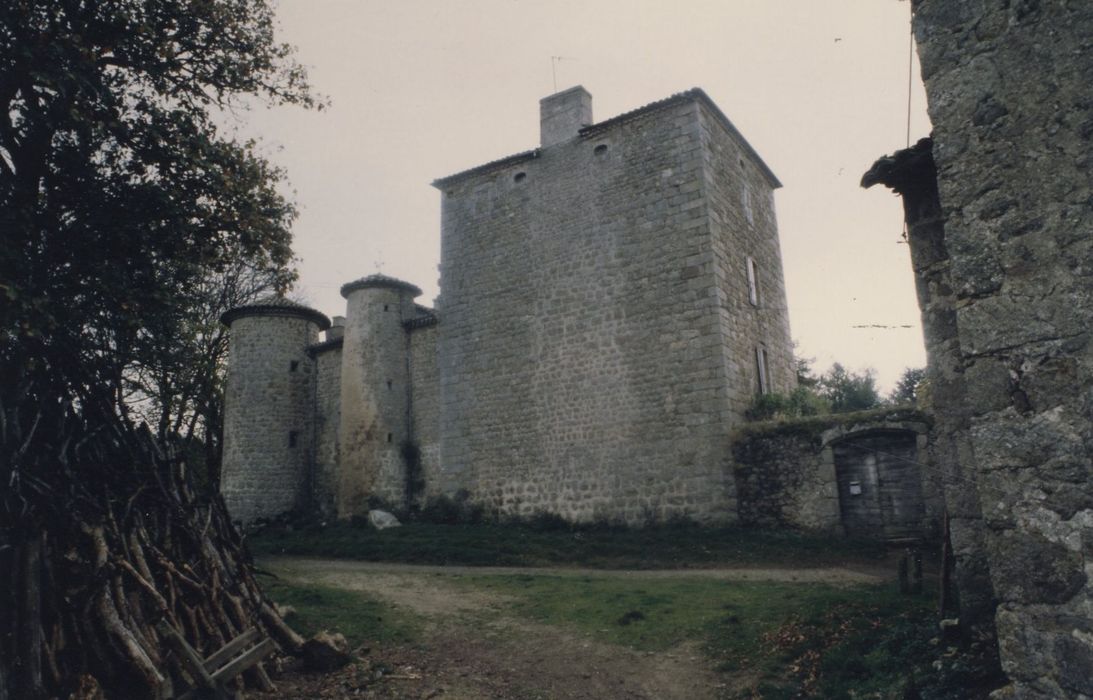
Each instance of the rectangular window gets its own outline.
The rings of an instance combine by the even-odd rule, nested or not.
[[[758,390],[760,394],[767,394],[771,393],[771,388],[769,378],[769,372],[766,349],[760,345],[755,351],[757,366]]]
[[[757,275],[757,267],[754,259],[749,256],[746,260],[746,268],[749,300],[752,305],[759,306],[759,291]]]
[[[754,224],[754,215],[751,200],[751,195],[750,190],[746,182],[742,184],[742,204],[746,218],[749,224]]]
[[[298,431],[289,431],[289,447],[294,449],[297,445],[298,439]]]

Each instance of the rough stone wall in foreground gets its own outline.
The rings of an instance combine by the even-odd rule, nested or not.
[[[954,297],[956,325],[966,385],[963,407],[968,419],[969,459],[977,473],[991,579],[999,602],[996,618],[1003,667],[1014,684],[1008,691],[1013,697],[1052,698],[1093,696],[1093,420],[1093,177],[1093,96],[1093,4],[1083,1],[964,2],[921,0],[915,4],[915,30],[929,102]]]
[[[232,518],[243,523],[288,512],[307,501],[312,429],[312,404],[315,376],[314,363],[304,350],[318,339],[318,327],[313,321],[297,316],[254,316],[236,318],[231,324],[231,346],[225,394],[224,442],[221,489]]]
[[[969,438],[969,412],[966,407],[967,386],[956,318],[957,299],[951,274],[951,261],[945,239],[944,218],[938,192],[932,140],[926,137],[911,148],[878,160],[862,180],[863,187],[882,183],[902,195],[911,258],[927,353],[928,404],[936,419],[933,435],[933,449],[941,478],[950,527],[955,583],[959,593],[961,630],[967,642],[978,640],[992,649],[996,648],[993,617],[996,605],[985,546],[985,525],[980,507],[978,484]]]

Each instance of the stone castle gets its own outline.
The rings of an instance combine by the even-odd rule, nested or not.
[[[235,518],[245,522],[307,507],[344,518],[364,513],[376,499],[395,508],[440,495],[461,495],[497,514],[524,516],[547,511],[577,522],[605,518],[633,523],[682,517],[708,522],[736,520],[738,508],[729,437],[758,392],[790,392],[796,383],[773,198],[779,180],[710,98],[698,88],[594,124],[589,92],[578,86],[542,99],[540,147],[434,181],[442,197],[441,288],[435,310],[416,304],[417,286],[377,274],[344,285],[345,317],[334,317],[279,298],[237,308],[223,316],[231,331],[221,489]]]
[[[317,312],[279,302],[233,310],[224,319],[233,326],[223,490],[237,518],[244,520],[315,503],[351,516],[366,493],[407,495],[407,464],[419,464],[427,495],[465,489],[470,497],[504,512],[556,511],[571,518],[691,515],[699,519],[890,534],[891,523],[926,526],[944,513],[964,640],[998,655],[1010,684],[992,698],[1093,698],[1093,352],[1089,323],[1093,302],[1093,181],[1090,177],[1093,110],[1086,77],[1093,73],[1093,4],[1078,2],[965,3],[954,0],[912,0],[913,26],[934,132],[932,141],[878,162],[864,184],[884,183],[903,195],[928,356],[932,416],[916,412],[805,430],[792,425],[727,433],[753,394],[793,383],[778,250],[769,196],[777,181],[704,93],[693,91],[595,125],[579,88],[543,100],[543,147],[436,182],[444,194],[442,292],[436,312],[411,304],[411,286],[376,276],[347,286],[350,316],[343,340],[317,341],[328,320]],[[400,317],[379,328],[384,303]],[[385,332],[392,336],[382,352],[374,345]]]

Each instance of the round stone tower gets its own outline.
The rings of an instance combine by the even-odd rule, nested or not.
[[[410,436],[410,418],[407,331],[403,324],[415,316],[414,298],[422,291],[411,283],[377,274],[342,285],[341,294],[348,300],[342,354],[337,511],[340,518],[367,513],[369,496],[374,496],[393,506],[401,506],[404,499],[406,475],[401,449]]]
[[[318,333],[331,325],[329,319],[320,312],[280,297],[268,297],[252,304],[231,309],[220,318],[230,329],[229,354],[225,403],[221,491],[233,519],[247,523],[287,512],[306,504],[308,497],[308,481],[313,435],[314,362],[305,350],[318,341]]]

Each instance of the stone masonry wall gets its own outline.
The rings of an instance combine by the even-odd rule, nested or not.
[[[967,388],[963,407],[969,417],[970,460],[977,472],[990,573],[999,603],[996,620],[1003,667],[1013,683],[1005,697],[1040,698],[1093,696],[1093,463],[1093,345],[1089,328],[1093,309],[1093,113],[1089,76],[1093,76],[1093,3],[1074,1],[964,2],[921,0],[915,3],[915,30],[934,129],[934,151],[955,295],[956,323]]]
[[[342,347],[340,343],[324,344],[313,354],[316,367],[315,420],[315,439],[312,494],[314,506],[322,517],[332,517],[336,515],[336,497],[340,418]]]
[[[409,386],[406,331],[401,324],[415,315],[412,295],[399,287],[372,286],[350,290],[352,283],[347,286],[347,318],[342,354],[337,507],[338,517],[345,518],[368,513],[370,497],[379,497],[390,507],[402,508],[405,492],[405,475],[400,446],[408,439],[408,412]]]
[[[421,475],[425,482],[426,490],[421,496],[426,498],[438,495],[440,449],[439,442],[439,382],[437,360],[437,342],[438,328],[436,324],[412,329],[409,336],[409,359],[412,403],[411,407],[412,437],[419,451]]]
[[[739,520],[741,524],[765,527],[783,527],[843,533],[833,445],[847,439],[865,435],[910,434],[916,436],[919,483],[921,487],[924,510],[922,535],[936,535],[942,515],[940,483],[932,460],[928,435],[928,419],[920,412],[897,408],[886,411],[823,416],[794,420],[751,424],[734,432],[733,449],[734,470],[739,504]]]
[[[244,316],[231,323],[232,341],[225,398],[224,444],[221,488],[232,519],[245,522],[290,511],[306,503],[308,496],[308,471],[312,441],[312,400],[316,369],[305,349],[318,339],[318,327],[312,321],[294,316]]]
[[[967,641],[979,640],[994,648],[994,612],[996,604],[986,556],[985,527],[980,506],[977,478],[969,440],[969,414],[965,407],[967,386],[956,318],[956,293],[951,274],[952,262],[946,244],[943,214],[937,188],[936,171],[930,139],[922,139],[913,147],[877,161],[862,179],[863,186],[884,184],[902,195],[911,258],[927,353],[928,402],[936,420],[933,436],[933,448],[943,481],[954,563],[954,580],[959,593],[961,630]]]
[[[791,424],[775,424],[762,429],[750,429],[737,435],[733,445],[734,468],[739,504],[739,522],[743,525],[772,528],[789,527],[840,533],[839,506],[833,461],[824,460],[820,431],[800,428]]]
[[[718,280],[712,261],[711,221],[704,193],[708,171],[697,101],[677,100],[587,129],[577,137],[460,177],[437,182],[443,193],[440,365],[441,487],[448,493],[464,487],[493,510],[524,515],[547,510],[577,521],[608,517],[634,522],[685,515],[701,520],[732,520],[735,500],[727,463],[729,408]]]
[[[724,127],[708,105],[700,103],[699,115],[706,172],[705,185],[713,246],[711,251],[697,263],[706,266],[711,264],[718,282],[716,290],[724,346],[729,406],[728,422],[739,423],[759,391],[757,348],[764,348],[770,377],[770,391],[787,394],[797,387],[774,202],[774,184],[746,153],[744,145]],[[753,260],[758,294],[754,304],[749,291],[748,257]]]

